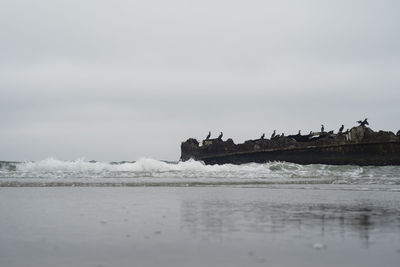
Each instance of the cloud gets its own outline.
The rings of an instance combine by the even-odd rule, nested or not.
[[[3,1],[0,16],[0,106],[2,130],[0,134],[1,159],[39,159],[45,156],[68,158],[83,156],[95,159],[114,160],[135,159],[145,155],[157,158],[174,159],[179,158],[179,143],[189,137],[202,138],[210,129],[214,133],[223,131],[238,142],[274,130],[296,133],[299,128],[304,132],[318,128],[322,122],[329,128],[336,129],[343,123],[350,128],[358,119],[368,116],[374,129],[397,130],[400,126],[393,123],[400,114],[396,107],[400,99],[399,87],[400,55],[399,3],[394,1],[253,1],[121,1]]]

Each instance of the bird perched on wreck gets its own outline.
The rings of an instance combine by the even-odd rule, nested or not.
[[[265,137],[265,134],[264,132],[260,138],[262,141]]]
[[[218,140],[221,141],[222,141],[223,134],[222,131],[218,137]]]
[[[207,141],[210,137],[211,135],[211,134],[210,130],[206,138]]]
[[[276,130],[274,130],[272,136],[271,134],[271,139],[275,137],[276,135]]]
[[[325,125],[321,124],[321,133],[325,132],[324,131],[324,126]]]
[[[356,122],[359,123],[361,127],[362,126],[369,125],[368,120],[367,122],[367,118],[365,118],[362,122],[361,120]]]
[[[338,133],[342,133],[344,128],[344,125],[342,125],[339,130]]]
[[[301,134],[301,130],[299,130],[297,135],[300,136]]]

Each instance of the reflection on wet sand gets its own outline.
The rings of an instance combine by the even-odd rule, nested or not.
[[[201,200],[192,201],[186,200],[181,202],[182,227],[193,234],[199,233],[224,234],[231,234],[237,232],[244,232],[260,234],[267,233],[272,234],[289,233],[298,238],[306,237],[308,233],[320,235],[339,234],[345,238],[348,234],[357,236],[368,247],[371,232],[378,233],[391,232],[400,233],[400,209],[380,207],[369,203],[348,205],[322,204],[288,204],[252,201],[248,202]]]

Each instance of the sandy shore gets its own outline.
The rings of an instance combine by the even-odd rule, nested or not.
[[[400,261],[400,193],[384,191],[336,190],[306,189],[293,187],[289,188],[167,187],[85,187],[0,188],[0,266],[214,266],[397,266]]]

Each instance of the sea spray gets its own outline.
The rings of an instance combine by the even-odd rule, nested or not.
[[[48,158],[43,160],[32,162],[13,163],[13,167],[1,167],[0,172],[0,181],[2,185],[15,183],[19,184],[28,183],[36,184],[45,183],[57,183],[70,184],[74,183],[97,184],[149,184],[153,185],[164,184],[205,184],[209,185],[232,184],[286,184],[290,183],[313,184],[400,184],[400,166],[369,167],[321,165],[322,164],[305,165],[283,162],[252,163],[239,165],[226,164],[222,165],[206,165],[202,162],[193,160],[182,162],[168,162],[147,158],[142,158],[134,162],[111,163],[87,161],[82,158],[71,161],[65,161],[52,158]]]

